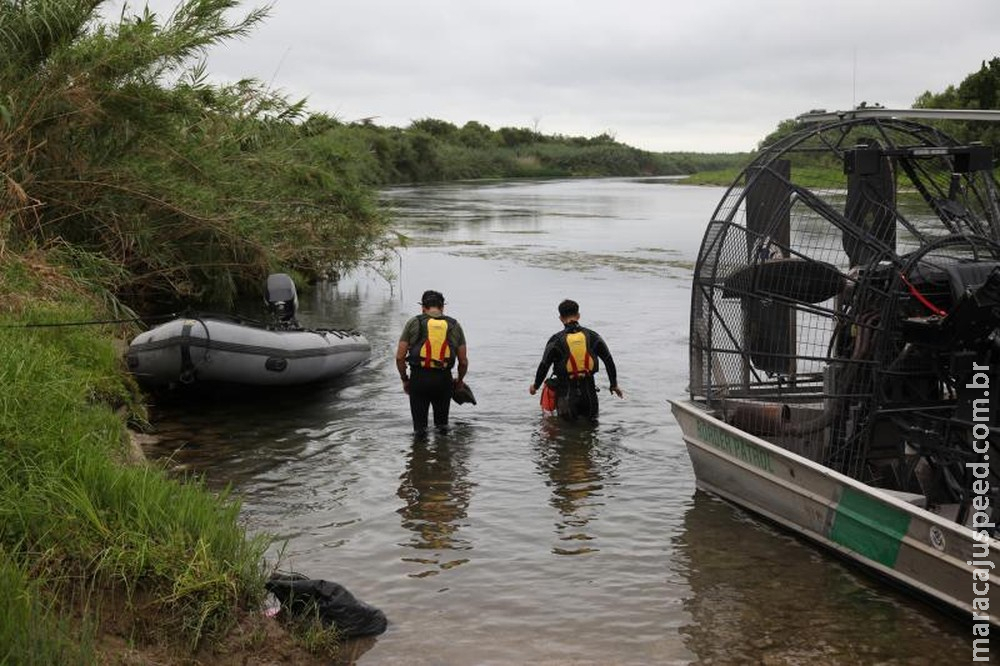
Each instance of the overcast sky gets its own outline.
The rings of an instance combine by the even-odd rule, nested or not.
[[[845,109],[864,102],[907,109],[923,91],[940,92],[979,69],[982,61],[1000,56],[1000,0],[491,0],[274,0],[269,18],[248,38],[211,51],[207,61],[213,79],[226,82],[253,76],[294,98],[307,97],[309,108],[348,121],[371,117],[378,124],[404,127],[417,118],[438,118],[460,126],[471,119],[498,127],[532,127],[545,134],[593,136],[605,132],[627,144],[652,151],[748,152],[781,121],[814,108]],[[152,0],[152,9],[169,14],[177,0]],[[250,1],[242,6],[248,9],[268,3]],[[132,8],[146,4],[130,0]]]

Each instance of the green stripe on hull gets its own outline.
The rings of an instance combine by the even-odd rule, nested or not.
[[[829,534],[831,540],[890,568],[894,567],[899,551],[902,538],[908,530],[911,516],[905,512],[887,505],[849,487],[844,487]]]

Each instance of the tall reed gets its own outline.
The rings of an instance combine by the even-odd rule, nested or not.
[[[185,0],[168,16],[145,11],[106,22],[98,11],[104,3],[92,0],[29,0],[0,4],[0,245],[22,249],[63,243],[106,260],[109,271],[99,276],[106,291],[134,305],[166,300],[227,302],[258,287],[264,275],[277,267],[311,276],[367,261],[378,263],[389,256],[384,219],[372,189],[358,185],[349,172],[336,172],[297,147],[307,135],[304,102],[291,101],[254,80],[212,85],[198,59],[206,48],[231,38],[247,36],[267,15],[258,9],[237,20],[229,19],[239,0]]]

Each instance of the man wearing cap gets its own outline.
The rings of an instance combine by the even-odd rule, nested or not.
[[[547,343],[533,383],[529,386],[529,393],[533,396],[545,380],[551,366],[556,377],[556,410],[561,418],[572,421],[579,417],[596,420],[598,413],[597,389],[594,376],[599,370],[599,360],[604,362],[610,392],[622,399],[623,393],[617,383],[617,370],[608,346],[598,333],[579,324],[579,306],[574,300],[566,299],[559,304],[558,311],[563,330],[551,336]]]
[[[420,433],[426,431],[428,424],[428,412],[432,407],[434,426],[443,430],[448,426],[449,409],[453,390],[462,388],[468,365],[465,336],[460,324],[454,319],[443,314],[445,302],[444,296],[439,291],[429,290],[423,293],[420,304],[423,312],[407,321],[397,345],[396,364],[405,391],[409,396],[414,431]],[[457,365],[457,376],[453,381],[450,369]]]

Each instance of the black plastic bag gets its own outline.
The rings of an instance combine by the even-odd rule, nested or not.
[[[316,613],[325,625],[333,625],[345,638],[381,634],[387,629],[387,618],[382,611],[356,599],[347,589],[337,583],[319,579],[311,579],[299,573],[273,573],[264,586],[279,600],[282,610],[293,616]]]

